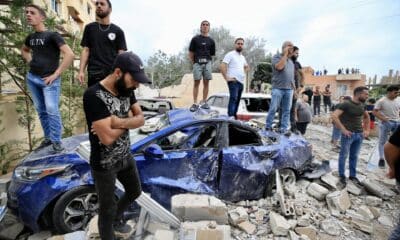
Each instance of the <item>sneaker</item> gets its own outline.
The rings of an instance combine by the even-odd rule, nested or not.
[[[384,168],[385,166],[385,160],[381,158],[380,160],[379,158],[379,162],[378,165],[380,168]]]
[[[199,108],[199,105],[198,105],[194,103],[190,108],[190,111],[194,112],[195,111]]]
[[[60,142],[55,142],[52,144],[53,150],[54,152],[58,153],[63,151],[64,149],[61,144]]]
[[[267,127],[266,126],[265,131],[273,131],[272,128]]]
[[[362,185],[360,181],[357,177],[354,177],[350,176],[349,179],[350,180],[357,185],[363,186]]]
[[[51,140],[47,139],[44,139],[36,149],[37,150],[38,150],[45,147],[50,145],[52,144]]]
[[[345,176],[339,176],[338,188],[342,189],[346,187],[347,183],[346,178]]]
[[[129,237],[129,236],[132,231],[132,227],[125,222],[123,221],[118,221],[113,223],[114,233],[117,236],[115,237],[124,238]]]
[[[201,108],[204,109],[210,109],[209,105],[207,105],[209,104],[205,102],[205,103],[201,105]]]

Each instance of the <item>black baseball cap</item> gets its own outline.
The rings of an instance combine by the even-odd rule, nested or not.
[[[141,60],[137,55],[132,52],[124,52],[122,53],[117,55],[113,65],[113,70],[117,69],[115,68],[120,68],[122,72],[128,72],[132,75],[133,79],[140,83],[147,84],[151,83],[151,81],[146,75],[144,71],[144,66]]]

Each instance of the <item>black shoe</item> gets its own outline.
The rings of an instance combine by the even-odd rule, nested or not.
[[[284,136],[289,137],[291,136],[291,132],[289,131],[281,131],[280,134],[281,132]]]
[[[265,130],[266,131],[273,131],[272,128],[270,128],[266,127]]]
[[[338,188],[342,189],[346,187],[347,183],[346,178],[345,176],[339,176],[339,179]]]
[[[355,184],[361,186],[362,186],[362,185],[358,178],[356,177],[351,177],[350,175],[349,180],[350,180]]]
[[[200,106],[202,109],[210,109],[209,105],[207,104],[209,103],[205,103]]]
[[[385,160],[383,159],[379,159],[379,161],[378,165],[380,168],[384,168],[385,166]]]
[[[52,144],[53,150],[54,152],[59,153],[63,151],[64,149],[61,144],[60,142],[56,142]]]
[[[51,140],[47,139],[44,139],[40,144],[35,150],[39,150],[39,149],[43,148],[52,144]]]
[[[117,237],[121,237],[123,238],[128,236],[132,231],[132,227],[125,222],[123,221],[118,221],[113,223],[114,232]]]
[[[195,112],[199,107],[199,105],[195,104],[194,104],[190,107],[190,111]]]

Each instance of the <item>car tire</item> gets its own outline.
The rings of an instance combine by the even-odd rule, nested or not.
[[[98,201],[96,192],[94,186],[80,186],[69,191],[63,194],[57,201],[54,207],[52,216],[53,222],[55,228],[58,233],[67,233],[79,230],[84,229],[89,222],[92,217],[98,213]]]

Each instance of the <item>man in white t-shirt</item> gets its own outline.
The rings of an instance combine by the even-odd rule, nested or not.
[[[399,93],[399,86],[389,86],[387,89],[387,94],[376,102],[373,113],[380,121],[379,138],[379,167],[385,167],[384,154],[384,144],[387,142],[389,134],[393,133],[397,128],[400,124],[400,119],[399,115],[400,111],[400,103],[396,99]]]
[[[246,73],[249,69],[249,67],[244,56],[242,54],[244,43],[244,38],[237,38],[234,43],[235,43],[235,49],[226,54],[220,66],[221,72],[228,85],[230,95],[228,107],[228,115],[237,119],[237,115],[238,107],[243,89],[244,83],[246,79]]]

